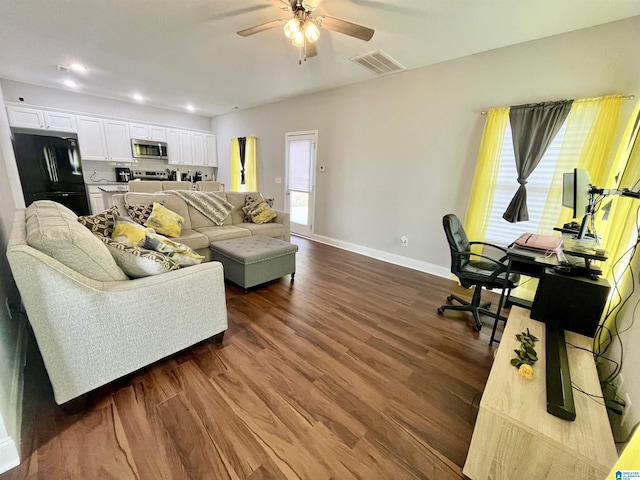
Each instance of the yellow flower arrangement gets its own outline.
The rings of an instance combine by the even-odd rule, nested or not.
[[[527,379],[533,379],[534,374],[532,366],[528,364],[523,364],[518,368],[518,373],[523,377]]]
[[[517,340],[521,342],[520,349],[515,349],[516,357],[511,360],[511,364],[518,369],[519,374],[526,379],[533,379],[534,374],[532,365],[538,360],[537,354],[534,348],[535,346],[535,342],[539,340],[527,330],[527,332],[522,332],[516,335]]]

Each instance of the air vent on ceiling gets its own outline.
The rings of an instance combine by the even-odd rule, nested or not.
[[[379,51],[372,52],[356,57],[351,58],[350,60],[358,64],[377,75],[383,75],[400,71],[406,69],[382,50],[377,50]]]

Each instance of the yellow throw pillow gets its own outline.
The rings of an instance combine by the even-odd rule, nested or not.
[[[262,224],[267,223],[277,217],[277,212],[273,210],[266,200],[261,196],[249,204],[242,208],[247,218],[252,222],[256,224]]]
[[[144,243],[146,234],[150,231],[141,225],[136,223],[132,219],[116,215],[113,230],[111,237],[112,239],[127,245],[136,246],[142,245]]]
[[[161,235],[153,233],[147,233],[144,245],[144,248],[162,253],[169,257],[180,266],[187,266],[199,264],[205,257],[198,254],[192,249],[186,245],[173,241]]]
[[[184,217],[168,209],[161,204],[154,201],[152,213],[144,224],[144,226],[152,228],[158,233],[171,237],[180,237],[182,226],[184,222]]]

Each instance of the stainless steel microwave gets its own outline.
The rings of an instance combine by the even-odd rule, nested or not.
[[[168,159],[167,150],[167,144],[164,142],[136,139],[131,139],[132,149],[132,154],[134,158],[161,159]]]

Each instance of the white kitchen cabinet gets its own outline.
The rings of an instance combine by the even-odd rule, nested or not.
[[[166,129],[168,154],[168,163],[172,165],[203,166],[217,166],[216,147],[216,140],[215,135],[202,132],[176,129]]]
[[[167,141],[167,131],[164,127],[153,125],[142,124],[136,123],[130,123],[129,126],[130,130],[131,138],[138,139],[157,141]]]
[[[217,142],[216,135],[212,134],[204,134],[205,146],[205,166],[214,167],[218,167],[217,158]]]
[[[10,125],[14,127],[45,129],[43,111],[39,110],[19,107],[8,106],[7,109]]]
[[[91,117],[77,116],[76,120],[78,131],[78,139],[82,159],[87,160],[109,161],[114,162],[133,162],[132,156],[128,122],[112,120],[106,120],[96,117]]]
[[[120,185],[106,184],[102,186],[98,185],[87,185],[87,191],[90,202],[90,206],[92,214],[97,214],[103,212],[112,206],[113,203],[111,199],[112,195],[116,193],[123,193],[129,190],[125,184]]]
[[[205,166],[205,137],[204,133],[198,132],[191,132],[192,156],[192,165],[197,166]]]
[[[94,117],[77,116],[76,121],[78,133],[78,141],[82,160],[86,160],[109,161],[108,156],[106,138],[103,119]]]
[[[44,110],[43,113],[45,128],[55,131],[64,132],[77,132],[76,119],[75,115],[64,113],[48,111]]]
[[[101,213],[108,209],[108,207],[106,204],[105,199],[102,193],[90,193],[89,196],[90,205],[91,213],[94,215]]]
[[[179,141],[181,158],[181,164],[188,165],[192,165],[193,159],[193,149],[191,139],[191,131],[178,130],[179,137]]]
[[[129,123],[120,121],[110,120],[105,120],[104,125],[106,137],[108,156],[110,161],[119,162],[132,162],[131,138],[129,130]]]
[[[63,132],[77,132],[76,125],[75,115],[32,108],[11,106],[7,106],[10,125],[16,127],[49,130]]]
[[[180,149],[180,137],[178,129],[166,129],[166,136],[168,160],[168,164],[173,165],[179,165],[182,163],[182,159]]]

